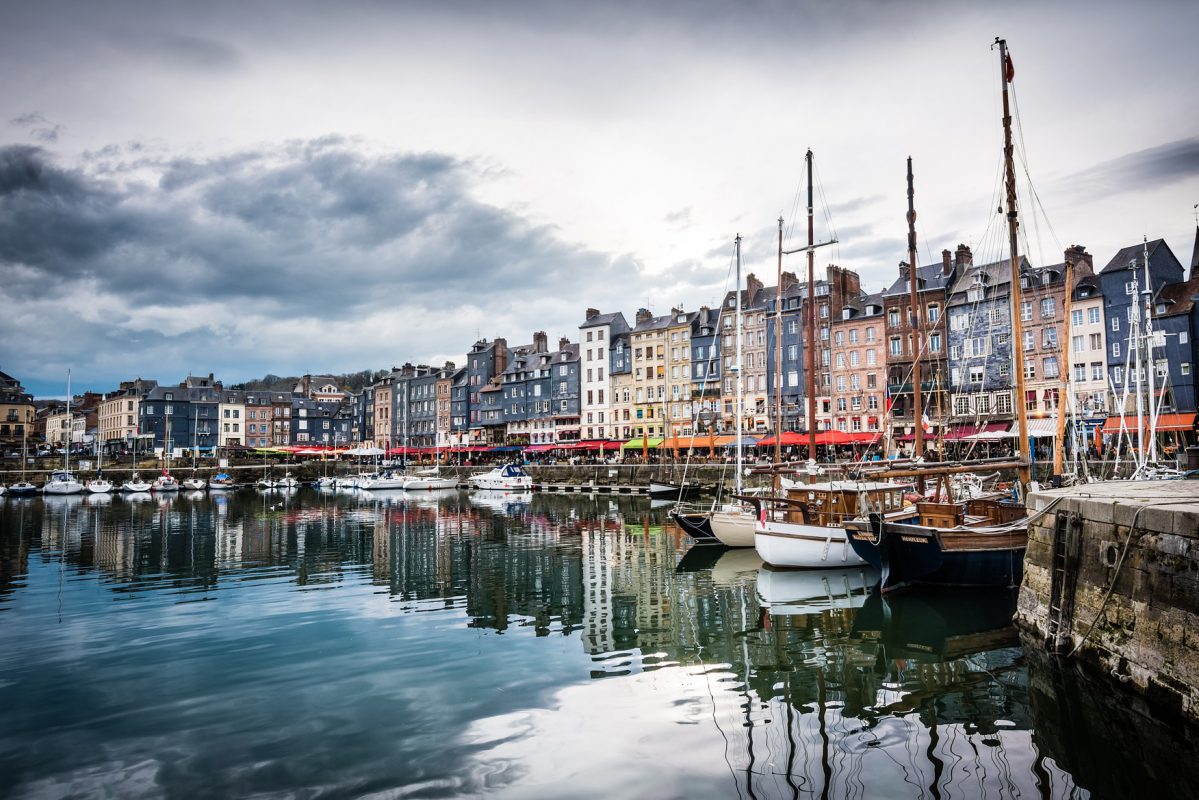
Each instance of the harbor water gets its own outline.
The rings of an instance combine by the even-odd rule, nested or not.
[[[1117,715],[1070,668],[1027,654],[1011,624],[1015,593],[876,593],[869,569],[774,573],[752,551],[694,547],[649,500],[633,497],[491,493],[324,493],[301,491],[0,499],[0,797],[696,797],[949,798],[1191,796],[1194,767],[1177,762],[1193,746],[1168,722]]]

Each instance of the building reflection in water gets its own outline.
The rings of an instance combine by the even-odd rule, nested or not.
[[[1082,708],[1056,695],[1077,690],[1048,678],[1039,680],[1039,706],[1053,709],[1052,723],[1037,731],[1023,651],[1010,624],[1014,594],[902,593],[881,597],[868,568],[778,573],[764,567],[754,551],[688,547],[688,539],[642,498],[478,492],[354,493],[304,491],[153,497],[7,499],[0,514],[0,621],[27,584],[31,558],[60,566],[64,573],[95,576],[115,595],[170,591],[183,603],[266,581],[287,583],[300,592],[332,589],[349,582],[371,586],[402,615],[447,610],[459,615],[463,626],[502,633],[524,629],[539,637],[575,637],[591,663],[586,682],[659,672],[688,697],[678,708],[690,723],[716,726],[734,791],[749,796],[867,797],[880,795],[950,797],[1069,796],[1079,788],[1053,755],[1066,752],[1075,766],[1085,761],[1061,741],[1070,735],[1062,709]],[[1136,774],[1155,753],[1141,751]],[[1121,757],[1113,752],[1104,763],[1115,770]]]

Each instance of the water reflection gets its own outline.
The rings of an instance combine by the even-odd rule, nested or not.
[[[592,796],[599,791],[625,796],[870,797],[1071,796],[1076,784],[1053,760],[1056,738],[1033,733],[1028,671],[1010,625],[1012,595],[873,595],[869,569],[773,573],[751,551],[695,547],[644,499],[629,497],[511,493],[303,491],[116,497],[105,503],[70,497],[9,499],[0,515],[0,795],[171,794],[220,797],[251,794]]]

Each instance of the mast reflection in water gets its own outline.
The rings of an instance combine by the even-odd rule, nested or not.
[[[1034,746],[1027,670],[1009,625],[1013,596],[876,595],[868,570],[771,574],[751,550],[687,552],[688,540],[644,500],[636,498],[472,493],[317,493],[306,489],[293,493],[106,497],[10,498],[0,504],[0,795],[51,797],[73,795],[228,797],[252,795],[589,797],[593,796],[894,797],[1086,796],[1090,787],[1055,766],[1052,741],[1040,734]]]

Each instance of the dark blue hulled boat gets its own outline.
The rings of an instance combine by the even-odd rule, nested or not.
[[[881,573],[881,590],[885,592],[907,586],[939,586],[985,588],[1007,588],[1019,585],[1028,538],[1025,511],[1019,504],[988,498],[959,503],[922,502],[917,504],[918,519],[907,522],[886,521],[873,514],[868,523],[855,525],[848,539],[857,554],[872,564],[876,561]]]

